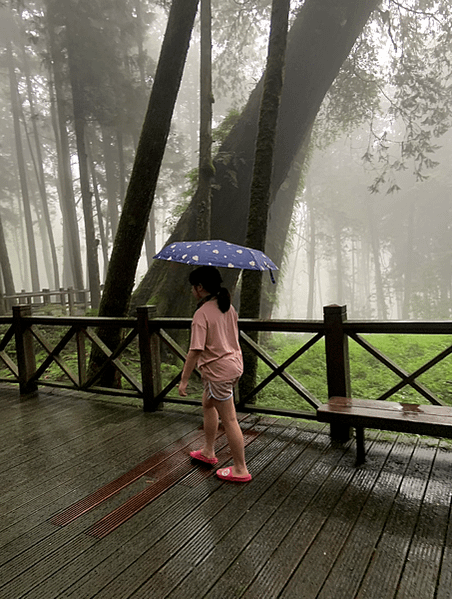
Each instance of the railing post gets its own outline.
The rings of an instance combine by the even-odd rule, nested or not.
[[[158,336],[153,332],[149,322],[156,314],[156,306],[139,306],[137,310],[141,372],[143,392],[143,407],[144,411],[156,411],[161,405],[155,403],[155,398],[162,389],[161,373],[160,342]]]
[[[48,288],[44,288],[42,289],[43,299],[43,304],[46,306],[50,304],[51,302],[50,289]]]
[[[18,365],[20,393],[22,395],[36,393],[38,388],[36,381],[30,382],[31,377],[36,373],[36,365],[32,334],[30,328],[24,322],[22,318],[32,316],[32,310],[30,305],[18,305],[12,307],[16,346],[16,350]]]
[[[324,307],[325,341],[326,363],[328,394],[329,397],[338,396],[350,397],[351,393],[348,342],[348,337],[344,333],[343,328],[343,324],[347,319],[347,315],[346,306],[331,305]],[[343,442],[351,438],[351,428],[332,423],[330,426],[331,435],[333,439]]]
[[[79,329],[76,334],[77,356],[78,364],[79,386],[82,389],[87,381],[86,355],[85,339],[85,335],[84,331]]]

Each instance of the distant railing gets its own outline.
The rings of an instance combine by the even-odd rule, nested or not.
[[[137,318],[67,317],[33,316],[31,305],[13,306],[13,317],[0,317],[3,334],[0,341],[0,362],[9,374],[0,380],[18,383],[21,394],[35,393],[40,385],[70,388],[87,391],[140,398],[146,411],[154,411],[164,402],[199,404],[200,399],[182,398],[170,395],[180,380],[181,369],[176,366],[170,381],[163,387],[161,354],[163,346],[183,361],[185,357],[185,351],[168,332],[176,330],[189,330],[191,322],[189,318],[155,318],[155,307],[149,306],[137,308]],[[353,340],[399,377],[400,381],[376,399],[387,399],[405,386],[410,386],[431,403],[440,405],[444,402],[416,379],[452,353],[452,345],[411,373],[405,371],[369,343],[362,334],[393,334],[452,335],[452,322],[347,321],[345,306],[326,306],[324,310],[324,321],[274,320],[239,320],[240,336],[242,342],[252,349],[272,372],[245,397],[239,398],[240,408],[245,411],[310,418],[315,418],[315,409],[330,396],[351,396],[348,347],[349,339]],[[324,337],[325,343],[325,364],[327,396],[318,398],[287,372],[287,367]],[[291,410],[275,407],[263,407],[252,404],[253,397],[278,376],[312,407],[312,411]],[[308,341],[303,341],[292,355],[281,364],[277,363],[268,352],[249,337],[248,332],[257,330],[262,332],[307,333],[312,335]],[[120,345],[111,351],[96,334],[97,327],[121,329],[123,333]],[[127,388],[118,389],[98,386],[102,376],[112,365],[127,384]],[[103,353],[104,361],[95,373],[90,373],[87,365],[89,354],[87,343],[97,347]],[[49,369],[56,365],[66,380],[57,382],[48,376]],[[130,365],[134,359],[136,363],[135,371]],[[38,348],[40,352],[40,365],[37,361]]]
[[[11,295],[5,295],[3,298],[6,312],[10,311],[14,305],[29,305],[36,309],[43,308],[54,305],[61,306],[64,312],[66,312],[70,315],[75,315],[77,310],[81,310],[85,312],[89,306],[89,301],[90,295],[89,290],[76,290],[70,287],[65,289],[61,288],[57,290],[43,289],[39,292],[27,292],[23,290],[19,293]]]

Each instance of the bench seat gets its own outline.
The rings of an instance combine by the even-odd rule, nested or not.
[[[317,419],[321,422],[326,422],[332,424],[336,427],[354,427],[356,432],[357,452],[357,464],[365,462],[364,428],[368,428],[418,434],[439,437],[452,438],[452,407],[431,405],[422,405],[384,401],[348,398],[344,397],[331,397],[328,402],[317,409]]]

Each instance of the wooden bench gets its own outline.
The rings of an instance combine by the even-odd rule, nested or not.
[[[333,427],[336,432],[354,428],[356,432],[357,454],[357,465],[364,463],[365,455],[364,428],[368,428],[418,434],[439,437],[452,438],[452,407],[432,405],[425,405],[409,404],[375,400],[355,399],[343,397],[332,397],[328,402],[317,409],[317,419],[322,422],[326,422],[332,424],[332,433],[334,438]]]

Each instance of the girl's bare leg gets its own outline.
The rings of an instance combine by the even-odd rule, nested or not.
[[[231,452],[233,460],[232,473],[236,476],[245,476],[249,473],[246,465],[245,458],[244,444],[243,435],[237,419],[233,397],[225,401],[220,401],[210,398],[210,402],[214,405],[215,409],[220,416],[223,423]]]
[[[215,440],[217,435],[219,420],[218,412],[214,404],[212,399],[208,397],[208,393],[204,391],[202,400],[204,421],[204,430],[205,438],[204,445],[201,451],[204,456],[210,458],[215,457]]]

